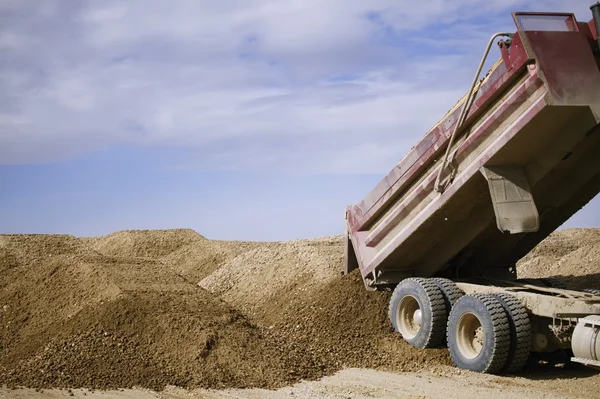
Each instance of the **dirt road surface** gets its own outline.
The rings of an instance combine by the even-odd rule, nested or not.
[[[203,398],[210,399],[261,399],[306,398],[340,399],[387,398],[410,399],[439,398],[456,399],[477,398],[494,399],[519,398],[531,399],[578,398],[600,398],[600,375],[582,370],[571,370],[567,372],[552,372],[524,377],[503,377],[477,374],[448,367],[436,373],[426,372],[392,373],[367,369],[346,369],[316,381],[304,381],[293,386],[280,388],[276,390],[250,389],[207,390],[203,389],[187,390],[170,386],[160,392],[141,389],[129,389],[106,391],[92,391],[85,389],[59,390],[55,389],[39,391],[31,389],[20,389],[14,390],[0,389],[0,398],[67,398],[74,397],[90,399],[104,399],[108,398],[123,399],[135,398],[144,399],[162,398],[169,399]]]

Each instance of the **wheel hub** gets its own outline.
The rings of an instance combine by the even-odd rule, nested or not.
[[[480,321],[477,316],[471,313],[465,313],[460,319],[457,324],[457,344],[458,348],[464,357],[470,359],[476,358],[481,352],[484,345],[485,334]]]
[[[422,313],[420,309],[418,309],[414,312],[413,316],[414,324],[420,327],[422,323]]]
[[[407,295],[400,302],[398,306],[397,317],[397,325],[399,331],[405,339],[412,339],[419,333],[422,323],[422,312],[419,303],[415,297]]]

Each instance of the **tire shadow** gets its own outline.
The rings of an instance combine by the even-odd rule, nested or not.
[[[516,376],[528,379],[535,380],[564,379],[570,380],[591,377],[600,374],[600,369],[596,369],[592,367],[585,366],[579,363],[571,362],[572,353],[567,350],[561,350],[548,354],[536,353],[532,353],[526,365]]]

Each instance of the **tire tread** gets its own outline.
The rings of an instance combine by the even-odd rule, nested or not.
[[[448,314],[446,310],[446,306],[443,293],[431,279],[416,277],[412,277],[404,280],[396,287],[390,299],[388,310],[388,316],[397,332],[398,328],[395,324],[395,318],[396,304],[400,302],[402,293],[400,288],[404,285],[417,284],[424,292],[428,298],[430,307],[426,310],[431,314],[431,328],[428,335],[422,344],[415,346],[421,348],[431,348],[441,346],[445,338],[445,328],[447,321]]]
[[[507,360],[510,348],[510,328],[504,307],[500,301],[490,294],[474,294],[470,295],[466,295],[459,299],[453,308],[449,320],[447,328],[447,338],[449,343],[452,342],[451,337],[454,326],[450,324],[453,319],[452,314],[455,312],[461,312],[465,306],[474,306],[478,303],[484,306],[485,312],[491,323],[494,340],[492,344],[492,350],[490,356],[482,363],[472,367],[471,370],[477,372],[494,374],[500,372]],[[453,348],[450,348],[450,354],[453,361],[459,367],[460,361],[455,355]]]
[[[509,323],[511,330],[511,342],[509,356],[505,365],[502,371],[508,373],[515,373],[521,370],[527,362],[531,351],[532,333],[532,328],[528,312],[523,304],[514,296],[507,293],[499,293],[494,295],[503,305],[507,314]]]

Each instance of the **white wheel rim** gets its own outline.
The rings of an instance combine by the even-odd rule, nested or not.
[[[421,328],[422,320],[422,312],[416,298],[412,296],[408,296],[403,297],[398,306],[396,318],[398,329],[404,339],[412,339],[418,334]]]
[[[475,359],[481,352],[484,345],[485,334],[480,321],[475,314],[470,313],[466,313],[460,317],[456,327],[457,336],[456,343],[458,349],[463,356],[468,359]]]

